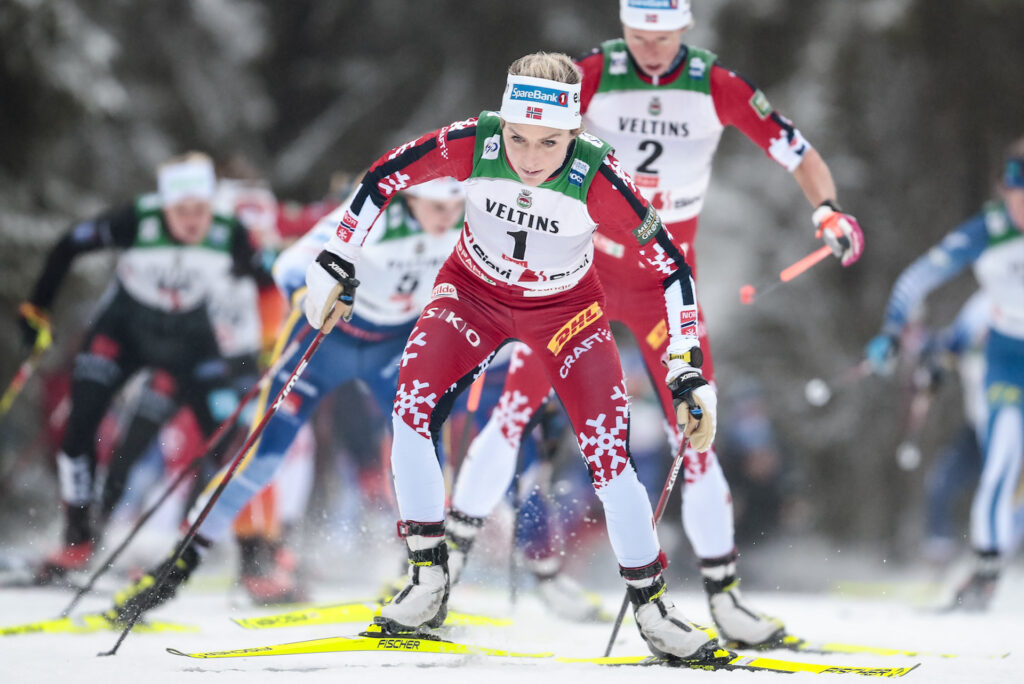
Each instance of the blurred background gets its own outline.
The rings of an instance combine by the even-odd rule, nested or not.
[[[816,246],[808,207],[795,182],[734,129],[724,135],[699,233],[700,288],[722,388],[720,456],[733,487],[741,550],[828,570],[846,556],[876,571],[921,559],[925,474],[936,451],[963,421],[956,377],[939,387],[920,440],[922,463],[912,470],[899,467],[895,450],[905,435],[910,389],[903,377],[835,382],[862,357],[864,345],[877,331],[890,288],[901,269],[992,196],[1003,146],[1024,133],[1024,4],[1018,0],[693,0],[697,23],[684,40],[717,52],[722,63],[754,81],[822,154],[836,176],[842,206],[860,219],[866,236],[865,256],[849,270],[830,260],[746,307],[736,293],[746,283],[760,284]],[[579,55],[621,32],[614,0],[479,2],[390,0],[321,2],[238,0],[5,0],[0,6],[0,378],[6,384],[21,360],[15,317],[50,248],[71,222],[155,188],[153,169],[161,160],[187,149],[203,149],[219,160],[242,155],[269,181],[279,199],[309,204],[326,196],[334,172],[358,172],[386,150],[430,129],[498,107],[506,68],[518,56],[541,49]],[[58,298],[54,319],[57,344],[43,365],[67,364],[93,303],[109,279],[112,254],[81,258]],[[0,534],[10,536],[53,521],[57,492],[47,469],[23,468],[0,484]],[[39,433],[51,417],[39,383],[31,382],[3,423],[0,465],[53,457]],[[945,325],[976,286],[968,273],[932,297],[922,325]],[[819,408],[806,401],[805,384],[817,376],[834,385],[831,401]],[[658,421],[634,419],[639,438],[661,443]],[[656,497],[664,477],[665,454],[645,478]],[[686,540],[669,530],[666,543],[685,555]],[[774,568],[768,581],[786,582]],[[675,501],[667,517],[679,519]]]

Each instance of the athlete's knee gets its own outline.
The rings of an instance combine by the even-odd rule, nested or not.
[[[709,449],[703,452],[698,452],[692,448],[687,448],[684,454],[683,467],[685,480],[686,484],[694,484],[706,478],[711,474],[717,474],[720,468],[716,455],[713,449]]]
[[[535,411],[531,404],[530,397],[523,394],[516,390],[510,390],[503,393],[494,409],[487,427],[489,429],[493,426],[508,445],[517,448],[522,441],[523,431],[532,418]]]
[[[161,424],[172,416],[177,407],[175,398],[177,391],[177,383],[171,375],[163,371],[156,371],[150,381],[145,387],[140,395],[137,410],[138,416],[153,423]]]
[[[393,406],[392,420],[395,425],[399,420],[416,432],[426,438],[431,438],[430,428],[433,411],[437,404],[438,393],[430,388],[429,383],[412,380],[407,383],[401,383],[398,388]]]
[[[94,383],[106,387],[114,386],[119,382],[122,376],[122,370],[118,362],[118,354],[112,351],[108,351],[103,345],[97,345],[95,339],[88,349],[76,355],[72,376],[73,381]],[[111,340],[111,345],[116,344]]]
[[[599,489],[612,480],[622,474],[631,463],[627,442],[628,436],[628,419],[622,416],[611,417],[602,413],[597,418],[586,420],[582,428],[578,431],[577,440],[582,455],[588,465],[595,488]]]

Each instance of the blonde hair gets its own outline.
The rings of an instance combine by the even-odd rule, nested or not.
[[[575,85],[581,83],[581,72],[573,61],[565,53],[551,53],[542,51],[526,55],[514,61],[508,68],[508,74],[515,76],[524,76],[544,79],[571,85]],[[584,130],[582,126],[569,131],[571,136],[576,137]],[[500,125],[503,130],[505,122],[502,118]]]
[[[539,78],[574,85],[580,83],[581,79],[580,73],[576,66],[568,56],[562,53],[537,52],[521,57],[511,64],[507,72],[512,75]]]

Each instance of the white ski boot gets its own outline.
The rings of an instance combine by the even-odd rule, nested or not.
[[[660,559],[653,563],[639,568],[620,568],[620,573],[627,582],[627,593],[634,607],[634,617],[642,637],[654,655],[665,657],[673,657],[689,660],[701,660],[710,657],[716,647],[716,643],[696,625],[688,620],[668,597],[666,584],[662,576],[662,564]]]
[[[711,615],[718,628],[723,645],[727,642],[733,642],[734,647],[745,648],[763,647],[780,642],[785,635],[785,627],[781,620],[761,613],[749,606],[741,595],[735,567],[736,554],[731,554],[725,558],[710,560],[702,560],[700,565],[705,590],[708,596]]]
[[[983,612],[987,610],[997,587],[1002,564],[1002,560],[998,551],[976,551],[975,555],[973,571],[957,588],[949,610],[968,612]]]
[[[475,540],[487,518],[470,516],[453,509],[449,509],[446,530],[446,541],[448,548],[448,568],[451,585],[455,585],[460,578]]]
[[[447,603],[449,595],[448,547],[445,543],[445,522],[421,523],[410,521],[399,521],[398,526],[399,536],[406,540],[409,557],[409,579],[404,588],[389,602],[382,607],[380,616],[373,620],[385,633],[398,634],[413,632],[424,625],[433,628],[441,626],[447,617]]]
[[[540,559],[526,559],[526,566],[537,579],[537,592],[545,606],[561,619],[576,622],[597,622],[609,618],[604,612],[598,596],[589,594],[572,578],[561,571],[562,559],[556,555]]]

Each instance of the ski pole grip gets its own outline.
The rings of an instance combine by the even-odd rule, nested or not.
[[[699,420],[703,417],[703,410],[697,404],[693,398],[692,393],[688,393],[683,397],[687,404],[690,415]]]

